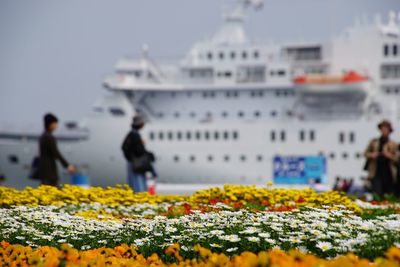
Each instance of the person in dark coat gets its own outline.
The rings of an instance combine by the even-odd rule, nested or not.
[[[150,152],[145,149],[144,143],[139,132],[145,125],[144,119],[139,115],[134,116],[131,131],[127,135],[124,140],[122,145],[122,149],[124,156],[127,161],[128,183],[131,188],[136,192],[147,192],[147,185],[146,174],[150,173],[155,177],[155,172],[152,163],[154,160],[154,155]],[[138,161],[143,162],[139,165]]]
[[[56,140],[52,133],[57,129],[58,125],[58,119],[52,114],[49,113],[44,116],[44,125],[45,131],[41,136],[39,140],[39,153],[38,172],[37,174],[40,179],[42,184],[45,185],[58,186],[59,177],[56,163],[57,159],[61,163],[63,167],[67,169],[69,173],[73,173],[76,171],[74,166],[68,163],[66,159],[62,155],[58,149]]]

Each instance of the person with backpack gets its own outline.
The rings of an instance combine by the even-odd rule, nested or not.
[[[150,173],[155,177],[154,167],[153,169],[152,163],[155,159],[154,155],[150,152],[145,149],[144,143],[139,132],[143,128],[145,124],[144,119],[139,115],[135,115],[131,127],[131,131],[127,134],[123,142],[122,147],[123,154],[127,162],[127,177],[128,185],[136,192],[145,192],[148,190],[147,185],[147,180],[146,174]]]
[[[70,174],[75,173],[76,169],[73,165],[69,164],[65,158],[62,155],[58,149],[56,140],[52,133],[58,128],[58,121],[57,117],[50,113],[46,113],[44,117],[44,127],[45,129],[39,140],[39,155],[38,160],[36,164],[38,165],[37,172],[34,176],[41,181],[41,185],[45,185],[58,186],[59,177],[56,162],[57,160],[61,162],[62,166],[67,169]]]

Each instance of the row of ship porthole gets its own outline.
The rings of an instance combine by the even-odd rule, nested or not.
[[[235,58],[236,60],[237,56],[238,53],[234,51],[229,52],[231,53],[226,53],[222,51],[218,52],[219,53],[214,53],[210,51],[210,52],[207,53],[206,56],[208,60],[212,60],[214,57],[214,55],[220,59],[221,60],[222,60],[226,57],[228,57],[227,54],[229,54],[230,59],[234,60]],[[247,59],[249,55],[249,51],[242,51],[241,54],[241,58],[243,59]],[[254,50],[252,54],[254,59],[258,59],[260,55],[259,51],[258,50]],[[199,58],[201,58],[204,56],[201,54],[200,53]]]
[[[398,55],[398,50],[399,46],[396,44],[388,45],[390,44],[385,44],[383,47],[383,54],[386,58],[387,57],[391,55],[396,56]]]
[[[269,95],[265,95],[264,91],[251,91],[247,92],[233,91],[219,92],[211,91],[201,92],[202,97],[211,99],[216,97],[219,95],[223,95],[227,98],[239,98],[242,93],[247,93],[250,97],[255,98],[264,97]],[[284,97],[295,96],[295,91],[291,90],[275,90],[274,93],[276,97]],[[171,97],[176,97],[178,93],[179,95],[183,95],[184,93],[171,92],[169,93]],[[195,92],[186,92],[186,96],[188,97],[192,97]],[[150,92],[149,95],[150,97],[155,98],[156,96],[156,92]],[[134,93],[130,95],[134,96]]]
[[[208,140],[212,139],[217,140],[222,139],[226,140],[231,139],[236,140],[240,137],[238,131],[194,131],[196,132],[188,131],[179,131],[175,132],[171,131],[165,132],[161,131],[157,132],[152,131],[148,133],[149,139],[153,141],[157,138],[160,140],[166,139],[171,141],[175,139],[177,140],[181,140],[185,138],[188,140],[195,139],[199,140],[203,139]],[[302,142],[307,140],[311,141],[315,141],[316,138],[314,130],[299,130],[299,140]],[[279,135],[279,140],[283,142],[286,141],[286,133],[284,130],[278,131],[272,130],[270,133],[270,140],[273,142],[278,141],[278,137]],[[342,144],[346,143],[346,138],[347,134],[344,132],[339,132],[339,143]],[[349,132],[347,142],[350,143],[355,143],[355,132]]]
[[[176,118],[178,118],[184,115],[179,112],[175,112],[170,115]],[[253,114],[254,117],[262,117],[260,116],[264,113],[260,111],[254,111]],[[278,114],[278,112],[273,110],[269,112],[269,116],[272,117],[276,117]],[[243,111],[239,111],[237,114],[238,117],[242,118],[246,116],[246,113]],[[224,111],[220,113],[221,117],[226,118],[230,115],[229,114],[227,111]],[[158,112],[157,115],[158,118],[162,118],[167,116],[169,115],[161,112]],[[204,114],[206,118],[211,118],[213,117],[213,113],[211,112],[207,112]],[[191,113],[187,114],[189,117],[194,118],[198,115],[196,112],[189,112]],[[292,114],[292,112],[288,111],[286,115],[291,116]]]
[[[335,160],[337,155],[333,152],[326,155],[321,152],[317,155],[321,156],[325,156],[331,160]],[[228,162],[234,158],[230,155],[225,155],[221,158],[226,162]],[[174,155],[173,158],[172,158],[174,162],[178,162],[182,161],[183,157],[181,157],[178,155]],[[248,157],[245,155],[239,155],[238,158],[241,162],[244,162],[248,160]],[[213,162],[216,158],[212,155],[207,155],[205,159],[209,162]],[[255,159],[257,162],[261,162],[265,159],[263,155],[256,155]],[[359,159],[363,158],[363,154],[359,152],[358,152],[354,154],[354,158],[359,160]],[[186,158],[191,162],[195,162],[196,160],[196,156],[194,155],[190,155]],[[349,159],[349,155],[346,151],[342,153],[342,158],[345,159]]]
[[[148,136],[150,140],[155,140],[157,137],[160,141],[165,139],[170,140],[170,141],[174,139],[181,140],[186,137],[186,140],[196,139],[198,140],[202,139],[209,140],[213,138],[215,140],[223,139],[226,140],[233,139],[231,140],[236,140],[240,137],[238,131],[225,131],[221,132],[217,131],[212,132],[206,131],[200,131],[190,132],[192,131],[183,132],[179,131],[175,133],[171,131],[167,132],[161,132],[161,131],[157,133],[151,131]]]
[[[400,85],[398,86],[383,86],[382,89],[387,94],[399,94],[400,92]]]

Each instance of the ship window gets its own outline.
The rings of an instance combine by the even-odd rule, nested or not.
[[[311,130],[309,134],[309,137],[311,141],[314,141],[315,139],[315,131],[313,130]]]
[[[174,117],[178,118],[180,116],[179,112],[175,112],[174,115]]]
[[[244,112],[243,111],[239,111],[238,114],[239,117],[243,117],[244,116]]]
[[[355,155],[356,158],[359,159],[361,158],[362,154],[359,152],[358,151]]]
[[[227,70],[224,74],[226,78],[228,78],[232,76],[232,72],[228,71]]]
[[[286,135],[285,131],[281,131],[280,135],[281,141],[285,141],[286,139]]]
[[[340,132],[339,135],[339,141],[340,143],[344,143],[345,141],[345,136],[343,132]]]
[[[299,136],[300,141],[304,141],[305,137],[305,131],[303,130],[301,130]]]
[[[225,117],[229,116],[228,115],[228,113],[229,112],[226,111],[222,112],[222,116]]]
[[[384,56],[388,56],[389,52],[389,47],[386,43],[383,48],[383,50]]]
[[[348,155],[345,151],[342,155],[343,159],[347,159],[348,157]]]
[[[386,64],[381,66],[381,78],[384,79],[395,79],[400,78],[400,64]]]
[[[150,140],[154,140],[154,136],[155,138],[154,133],[155,132],[150,132],[149,134],[149,138]]]
[[[164,135],[163,132],[159,132],[159,139],[162,140],[163,140]]]
[[[277,116],[277,112],[275,111],[271,111],[270,115],[272,116],[270,117],[276,117]]]
[[[173,138],[173,134],[170,130],[167,135],[169,140],[172,140]]]
[[[196,133],[196,139],[199,140],[201,139],[201,133],[202,132],[198,131]]]
[[[210,134],[207,130],[204,135],[204,138],[207,140],[209,140],[210,136]]]
[[[190,158],[189,158],[191,162],[194,162],[195,160],[195,156],[193,155],[191,155]]]
[[[398,47],[397,44],[394,44],[392,50],[393,48],[393,55],[396,56],[397,56],[398,51]]]
[[[274,142],[276,138],[276,134],[275,131],[271,131],[270,136],[270,140]]]
[[[233,131],[233,139],[237,140],[238,138],[238,132],[237,131]]]
[[[213,161],[213,156],[212,155],[208,155],[208,158],[207,156],[208,161],[211,161],[209,162]]]
[[[259,53],[256,49],[256,52],[255,50],[253,54],[254,58],[257,58],[255,59],[259,58]]]
[[[19,159],[18,156],[14,155],[10,155],[9,154],[8,159],[11,164],[17,164],[19,163]]]
[[[171,97],[176,97],[176,92],[171,92]]]
[[[233,51],[230,53],[231,59],[235,59],[236,55],[237,54]]]
[[[214,55],[210,52],[208,53],[207,54],[207,58],[210,60],[212,60],[213,56]]]
[[[179,156],[177,155],[174,156],[174,161],[177,162],[179,161]]]
[[[349,141],[350,143],[354,143],[355,139],[355,133],[353,132],[352,131],[349,135]]]
[[[229,134],[228,131],[224,131],[223,136],[224,139],[228,139],[229,138]]]
[[[215,131],[217,132],[214,132],[214,139],[217,140],[219,139],[219,132]]]
[[[263,156],[261,155],[257,155],[257,161],[261,162],[263,160]]]
[[[182,132],[177,132],[177,139],[180,140],[182,139]]]
[[[332,159],[335,159],[335,153],[331,152],[333,153],[330,153],[329,157]]]
[[[261,114],[260,111],[255,111],[254,114],[255,117],[260,117]]]
[[[109,111],[113,116],[123,116],[125,115],[125,111],[123,109],[116,107],[111,107],[110,106]]]
[[[191,132],[188,131],[186,134],[186,138],[187,140],[191,140]]]
[[[246,156],[245,155],[241,155],[240,158],[241,161],[246,161]]]
[[[278,76],[284,76],[286,74],[285,70],[278,70],[277,72]]]
[[[224,54],[225,53],[221,52],[219,53],[219,57],[221,60],[224,59]]]
[[[225,154],[224,159],[226,162],[230,160],[230,159],[229,155],[226,155]]]
[[[273,71],[270,71],[270,76],[274,76],[275,75],[275,71],[271,70]]]
[[[247,53],[248,52],[244,51],[242,53],[242,58],[245,59],[247,58]]]
[[[93,110],[95,112],[101,113],[105,110],[101,107],[94,107]]]
[[[160,118],[164,117],[164,115],[161,111],[159,114],[158,112],[158,117]]]
[[[196,115],[196,113],[195,112],[191,112],[190,115],[190,117],[194,118]]]

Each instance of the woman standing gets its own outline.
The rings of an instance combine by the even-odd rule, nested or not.
[[[382,196],[385,194],[389,194],[394,193],[394,185],[396,184],[397,174],[397,160],[398,162],[397,144],[388,138],[393,131],[390,121],[384,120],[377,125],[381,133],[380,137],[371,140],[365,152],[365,156],[368,162],[367,171],[368,169],[368,177],[371,182],[371,186],[372,192]]]
[[[76,170],[74,166],[69,164],[58,150],[57,143],[53,133],[58,127],[58,119],[52,114],[49,113],[44,116],[44,125],[45,131],[41,136],[39,140],[39,150],[40,152],[38,166],[38,171],[37,175],[43,185],[47,185],[58,186],[58,180],[59,180],[56,162],[56,160],[60,161],[63,167],[67,169],[69,173],[74,173]]]

